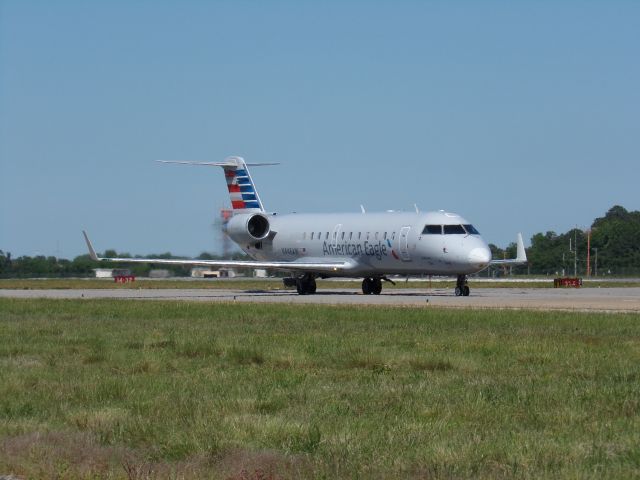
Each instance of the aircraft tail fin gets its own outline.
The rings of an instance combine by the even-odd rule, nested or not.
[[[158,162],[180,164],[207,166],[219,166],[223,168],[233,211],[236,213],[265,212],[264,208],[247,167],[252,166],[278,165],[278,163],[246,163],[242,157],[232,156],[226,158],[224,162],[204,162],[182,161],[158,160]]]

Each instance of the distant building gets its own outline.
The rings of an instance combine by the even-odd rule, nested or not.
[[[113,269],[98,268],[94,268],[96,269],[93,269],[96,278],[113,278]]]
[[[265,269],[254,269],[254,277],[259,278],[267,278],[267,270]]]
[[[168,278],[171,276],[171,272],[169,270],[165,269],[153,269],[149,271],[149,278]]]
[[[115,269],[97,268],[92,270],[96,273],[95,274],[96,278],[112,278],[116,276],[127,276],[131,275],[131,271],[128,269]]]
[[[231,278],[236,277],[236,273],[234,269],[221,268],[217,270],[212,270],[206,267],[195,267],[191,269],[191,278]]]

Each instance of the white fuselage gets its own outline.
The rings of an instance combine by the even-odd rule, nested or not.
[[[374,213],[292,214],[281,215],[266,214],[269,221],[271,233],[269,237],[259,242],[238,242],[240,247],[254,259],[279,261],[344,260],[349,261],[350,267],[335,276],[378,276],[388,274],[425,274],[458,275],[475,273],[487,267],[491,261],[491,253],[486,243],[478,233],[471,233],[468,227],[466,231],[451,233],[459,226],[471,227],[466,220],[458,215],[441,211],[421,213],[394,212]],[[444,226],[441,233],[427,233],[426,228],[429,224],[434,231],[440,225]]]

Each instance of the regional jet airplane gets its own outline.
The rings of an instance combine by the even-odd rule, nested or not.
[[[383,281],[390,281],[388,275],[456,275],[455,296],[468,296],[467,275],[480,272],[491,264],[521,264],[527,261],[521,233],[517,238],[517,257],[510,260],[492,260],[490,249],[472,224],[457,214],[440,211],[423,213],[417,212],[350,213],[306,214],[295,213],[282,215],[266,212],[248,170],[248,166],[274,165],[247,163],[240,157],[233,156],[221,162],[160,161],[166,163],[223,167],[233,210],[233,214],[226,227],[226,234],[253,259],[249,261],[116,258],[104,258],[98,257],[87,235],[83,232],[91,258],[96,261],[105,260],[113,262],[200,265],[219,267],[240,267],[274,269],[290,272],[292,276],[284,279],[285,285],[295,287],[300,295],[315,294],[317,278],[342,277],[363,278],[361,291],[365,294],[381,294]]]

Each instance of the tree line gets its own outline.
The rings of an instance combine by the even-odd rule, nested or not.
[[[591,275],[605,276],[610,275],[631,275],[640,274],[640,211],[627,211],[623,206],[615,205],[602,217],[596,218],[587,230],[583,230],[575,228],[560,234],[552,231],[537,233],[531,237],[531,246],[527,249],[528,265],[514,268],[514,273],[524,273],[554,275],[562,275],[573,276],[575,267],[577,275],[584,276],[587,272],[587,259],[589,259]],[[514,258],[516,253],[516,246],[514,242],[505,249],[490,245],[494,258]],[[588,239],[590,231],[590,244],[588,253]]]
[[[587,269],[587,233],[591,231],[590,252],[591,275],[631,275],[640,274],[640,211],[627,211],[624,207],[615,205],[602,217],[596,218],[588,230],[574,229],[559,234],[555,232],[537,233],[531,237],[531,245],[527,250],[529,265],[513,267],[513,273],[523,273],[553,275],[573,275],[575,264],[578,275],[585,276]],[[0,277],[86,277],[93,276],[93,268],[127,268],[138,276],[148,276],[151,269],[160,268],[168,270],[175,276],[189,276],[191,267],[178,265],[130,264],[103,261],[99,263],[92,261],[88,255],[80,255],[71,260],[47,256],[23,256],[13,259],[10,253],[0,250]],[[516,244],[512,243],[503,249],[490,243],[493,259],[512,258],[516,257]],[[134,257],[136,258],[150,258],[177,259],[181,258],[168,253]],[[106,250],[103,255],[107,257],[133,257],[127,253],[118,253],[114,250]],[[221,259],[222,257],[206,252],[199,255],[198,259],[206,260]],[[248,258],[244,253],[237,253],[231,258],[240,260]],[[492,271],[501,274],[505,270],[492,267]]]
[[[23,256],[13,259],[10,253],[0,250],[0,277],[4,278],[63,277],[93,277],[95,268],[116,269],[126,269],[131,271],[134,275],[142,277],[148,276],[150,271],[154,269],[161,269],[168,270],[172,276],[190,276],[192,266],[184,265],[177,265],[126,263],[104,261],[98,262],[93,261],[88,255],[80,255],[71,260],[49,256]],[[183,259],[184,257],[175,256],[170,253],[154,254],[143,256],[138,255],[134,256],[126,252],[118,253],[114,250],[105,250],[104,257],[139,258],[177,259]],[[211,253],[203,252],[196,258],[200,260],[211,260],[222,259],[222,257]],[[236,253],[231,258],[239,260],[249,258],[242,253]]]

